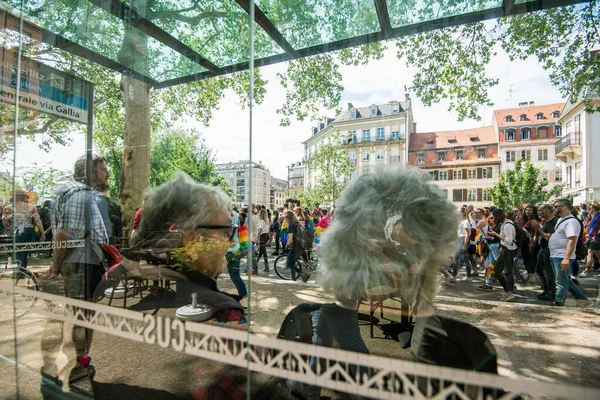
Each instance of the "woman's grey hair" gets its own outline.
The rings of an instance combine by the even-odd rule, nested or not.
[[[195,182],[186,174],[180,171],[175,174],[174,179],[148,191],[144,207],[139,231],[133,239],[132,247],[136,247],[141,241],[145,241],[152,237],[159,238],[169,233],[169,229],[174,225],[178,229],[193,229],[200,225],[204,225],[210,222],[215,213],[225,212],[231,215],[231,200],[220,188],[205,184]]]
[[[447,263],[456,246],[458,217],[455,206],[447,200],[446,195],[430,181],[430,175],[414,168],[409,168],[362,175],[348,185],[339,200],[336,209],[336,217],[327,231],[323,234],[322,249],[323,266],[320,270],[319,281],[326,291],[333,294],[339,301],[350,302],[361,298],[369,289],[380,287],[397,287],[405,300],[414,305],[421,293],[429,299],[434,297],[440,267]]]

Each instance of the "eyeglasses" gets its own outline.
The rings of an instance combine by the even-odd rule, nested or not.
[[[554,205],[553,208],[554,208],[557,209],[555,208],[563,207],[563,205]]]
[[[221,230],[227,231],[227,235],[229,239],[232,239],[237,229],[238,228],[234,226],[222,225],[197,225],[195,229]]]

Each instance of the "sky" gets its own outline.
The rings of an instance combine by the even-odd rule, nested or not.
[[[551,86],[548,76],[535,59],[511,62],[501,50],[488,67],[488,76],[500,79],[499,85],[490,91],[490,97],[495,107],[480,110],[482,121],[466,120],[458,123],[456,112],[448,112],[448,102],[442,102],[426,108],[413,94],[412,98],[412,111],[418,132],[437,131],[471,128],[491,124],[493,109],[509,108],[522,101],[533,101],[537,104],[546,104],[564,101],[557,89]],[[304,153],[302,142],[311,136],[312,121],[293,121],[289,127],[280,127],[280,116],[275,112],[284,103],[285,93],[276,74],[285,71],[286,64],[277,64],[261,68],[263,78],[268,81],[266,94],[263,103],[255,106],[253,116],[253,160],[266,166],[274,177],[287,179],[287,166],[301,159]],[[363,66],[341,66],[344,87],[340,107],[345,107],[349,101],[356,107],[385,103],[394,100],[405,100],[404,86],[410,86],[414,70],[407,67],[405,62],[396,57],[395,46],[390,45],[383,58]],[[231,91],[227,91],[214,115],[209,127],[204,127],[201,123],[187,122],[191,126],[195,126],[201,133],[207,144],[215,151],[217,162],[229,162],[249,158],[249,110],[242,108],[238,97]],[[17,155],[17,166],[26,167],[36,163],[70,171],[77,156],[84,154],[85,142],[83,134],[74,134],[72,143],[68,146],[55,145],[49,154],[40,150],[35,142],[27,139],[20,139]],[[334,110],[323,110],[320,114],[335,117]],[[7,165],[1,165],[2,170],[6,170]],[[512,102],[509,92],[512,88]]]

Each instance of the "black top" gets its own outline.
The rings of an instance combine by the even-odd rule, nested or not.
[[[552,234],[554,233],[556,224],[558,220],[556,216],[551,219],[552,220],[545,221],[543,222],[542,229],[543,232]],[[539,235],[538,242],[541,248],[546,249],[548,248],[548,240],[547,240],[541,235]]]

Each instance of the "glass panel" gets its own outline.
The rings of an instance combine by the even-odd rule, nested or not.
[[[378,19],[373,1],[369,0],[308,0],[300,2],[292,0],[260,0],[255,3],[267,16],[290,44],[297,49],[313,46],[372,33],[380,30]]]
[[[175,2],[163,0],[152,2],[151,10],[152,16],[150,20],[169,33],[215,64],[220,67],[247,61],[249,52],[249,42],[240,40],[244,37],[248,38],[248,17],[244,10],[233,0],[214,0],[192,1],[188,0]],[[260,26],[255,25],[255,58],[262,58],[283,53],[282,49],[268,36]]]
[[[206,71],[206,69],[178,53],[174,50],[130,26],[126,28],[122,20],[97,7],[87,0],[72,1],[62,0],[55,1],[39,0],[33,0],[25,3],[25,19],[35,25],[28,25],[32,31],[37,31],[36,25],[62,36],[109,59],[155,80],[161,81]],[[8,0],[2,3],[2,8],[10,10],[21,2],[16,0]],[[47,41],[49,36],[40,34]]]
[[[388,0],[387,3],[391,26],[394,28],[417,23],[435,20],[448,17],[497,8],[501,7],[503,3],[502,0],[473,0],[450,2],[444,2],[437,0]]]

